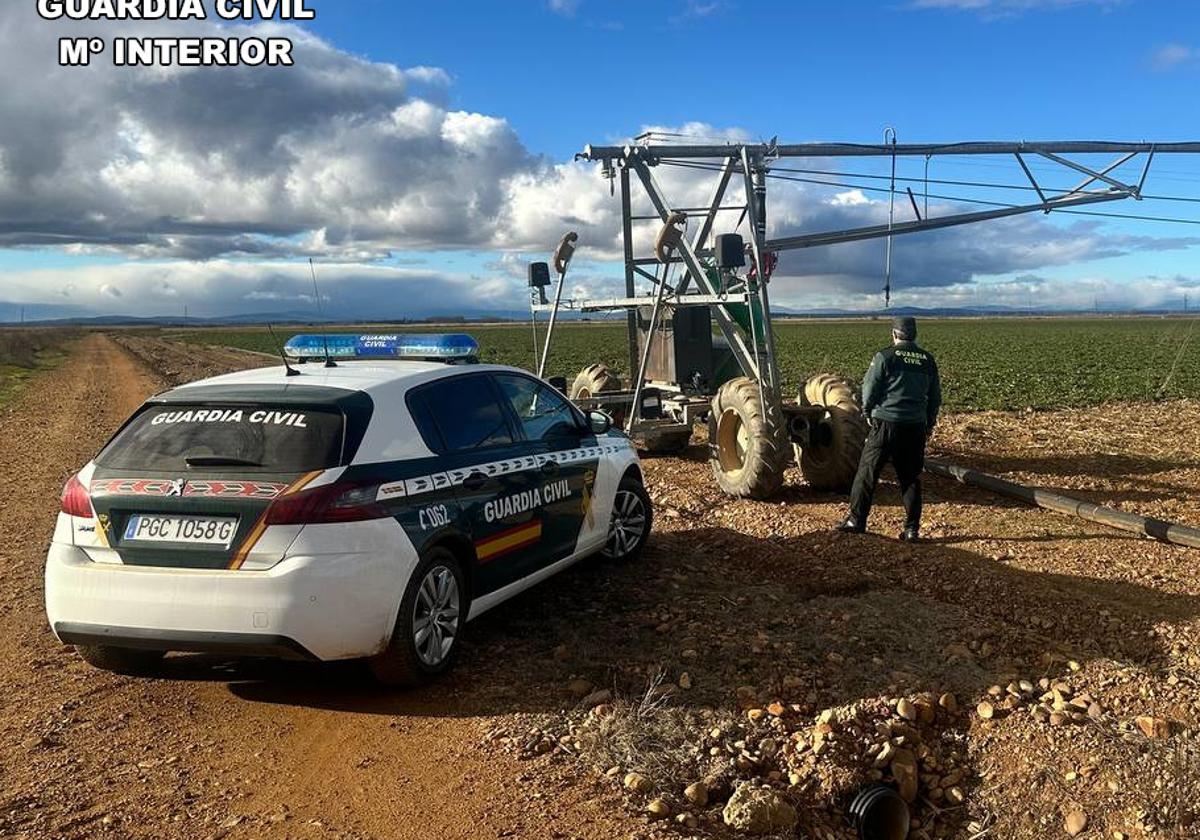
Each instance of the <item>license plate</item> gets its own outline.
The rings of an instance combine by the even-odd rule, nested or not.
[[[133,515],[128,521],[124,536],[124,542],[166,543],[229,547],[236,532],[238,519],[234,517],[172,516],[162,515]]]

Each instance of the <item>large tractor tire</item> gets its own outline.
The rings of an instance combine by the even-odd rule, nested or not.
[[[826,415],[820,429],[807,447],[794,446],[796,462],[800,465],[804,478],[813,489],[834,492],[848,492],[853,482],[867,434],[867,425],[861,411],[861,403],[854,385],[844,378],[827,374],[820,374],[809,379],[799,397],[801,405],[824,407]]]
[[[771,496],[780,488],[788,461],[787,438],[782,419],[774,408],[762,405],[758,384],[745,377],[738,377],[722,385],[713,399],[709,421],[710,443],[710,462],[718,484],[725,493],[735,497],[765,499]]]
[[[584,368],[576,377],[570,389],[569,396],[572,400],[583,400],[590,399],[601,393],[618,391],[622,390],[622,381],[602,363],[596,363]]]

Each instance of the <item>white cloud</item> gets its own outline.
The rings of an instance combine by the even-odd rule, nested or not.
[[[52,63],[58,36],[72,32],[72,24],[42,22],[29,4],[4,4],[0,9],[0,74],[24,81],[0,93],[0,161],[0,246],[79,244],[148,256],[210,257],[230,253],[288,253],[290,241],[322,229],[326,248],[338,254],[440,245],[484,245],[492,239],[506,180],[538,165],[502,117],[458,111],[411,94],[410,82],[438,89],[451,81],[444,69],[372,63],[340,51],[300,29],[272,24],[233,27],[188,23],[189,35],[205,30],[232,35],[282,30],[295,40],[295,68],[179,68],[168,74],[110,67],[60,68]],[[167,31],[182,25],[164,22],[146,25]],[[109,26],[89,26],[88,34],[108,34]]]
[[[868,204],[869,200],[860,189],[854,189],[835,194],[831,201],[834,206],[858,206]]]
[[[25,4],[0,5],[0,74],[23,81],[0,90],[0,247],[54,247],[70,253],[126,256],[127,265],[39,274],[37,283],[20,288],[7,276],[0,298],[27,301],[62,299],[110,312],[117,306],[151,315],[187,302],[197,314],[210,304],[217,315],[308,292],[294,283],[304,272],[285,259],[313,256],[330,263],[349,315],[370,306],[383,281],[397,283],[412,304],[521,310],[527,301],[519,255],[546,255],[568,229],[581,233],[581,252],[571,282],[582,289],[613,290],[621,250],[619,204],[593,165],[553,162],[529,152],[503,116],[457,110],[412,92],[409,84],[442,86],[450,77],[438,68],[400,68],[351,56],[301,30],[267,24],[295,38],[297,66],[282,72],[259,69],[179,70],[167,75],[109,68],[46,68],[57,38],[72,26],[46,24]],[[897,281],[932,288],[1138,251],[1189,247],[1196,242],[1104,233],[1097,223],[1063,225],[1031,216],[896,240]],[[820,294],[858,295],[879,288],[882,244],[875,241],[784,255],[777,274],[777,298],[801,307]],[[882,223],[887,207],[858,190],[838,191],[793,183],[771,184],[771,236]],[[504,252],[500,268],[480,278],[376,264],[397,252],[430,251]],[[714,174],[661,166],[654,173],[677,207],[708,203]],[[741,128],[690,124],[646,127],[669,137],[733,143],[757,140]],[[635,224],[635,244],[644,253],[659,227],[654,221]],[[717,230],[735,225],[737,213],[722,216]],[[634,210],[643,215],[650,209],[639,197]],[[175,24],[146,24],[169,31]]]
[[[23,304],[69,299],[72,305],[91,312],[146,316],[177,315],[186,304],[191,315],[216,316],[258,312],[304,317],[314,314],[311,276],[307,263],[296,262],[211,260],[203,262],[140,262],[116,265],[11,271],[5,274],[5,302]],[[398,318],[515,309],[520,312],[527,304],[522,277],[481,277],[470,274],[419,270],[411,268],[351,263],[324,263],[317,266],[323,308],[328,316],[354,318]]]
[[[556,14],[566,17],[572,17],[577,13],[581,4],[581,0],[548,0],[547,7]]]
[[[1151,65],[1158,70],[1169,70],[1184,64],[1200,60],[1200,50],[1194,47],[1176,43],[1171,43],[1162,46],[1155,50],[1151,56]]]
[[[1125,0],[912,0],[910,7],[917,9],[946,9],[976,12],[987,18],[1007,17],[1040,10],[1058,10],[1076,7],[1092,6],[1102,8],[1111,8],[1122,4]]]
[[[17,317],[7,304],[28,306],[55,302],[73,307],[67,314],[119,314],[145,316],[178,316],[186,305],[190,315],[208,317],[250,314],[303,320],[316,314],[308,264],[296,262],[211,260],[204,262],[145,262],[71,269],[62,268],[6,272],[3,311],[7,317]],[[350,263],[324,263],[318,266],[322,310],[329,317],[395,319],[447,315],[484,315],[498,312],[520,317],[529,310],[524,271],[529,255],[506,254],[481,274]],[[925,281],[918,272],[897,280],[893,304],[929,307],[968,307],[991,306],[1088,309],[1180,307],[1186,293],[1195,307],[1200,299],[1200,277],[1145,276],[1128,283],[1097,275],[1049,278],[1034,272],[978,281],[969,277],[948,283],[938,274]],[[842,275],[833,264],[819,263],[804,274],[778,273],[772,282],[772,300],[776,306],[802,310],[832,307],[871,310],[881,308],[882,263],[874,260],[872,275]],[[574,265],[566,298],[619,295],[623,280],[580,257]]]
[[[682,11],[671,20],[678,22],[690,19],[710,17],[724,10],[726,6],[725,0],[686,0]]]
[[[454,81],[447,71],[439,67],[423,66],[415,66],[405,69],[404,74],[408,80],[424,84],[442,86],[450,86]]]
[[[1147,276],[1132,283],[1114,281],[1110,278],[1093,276],[1063,278],[1047,278],[1036,275],[1022,275],[1014,278],[984,283],[958,284],[931,292],[927,297],[924,290],[915,290],[924,305],[971,307],[983,305],[1003,306],[1018,309],[1029,307],[1086,310],[1097,308],[1102,310],[1125,309],[1181,308],[1185,294],[1194,298],[1200,291],[1200,278]]]

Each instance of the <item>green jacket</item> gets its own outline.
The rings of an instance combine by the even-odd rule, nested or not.
[[[862,391],[864,414],[873,419],[898,423],[925,423],[930,429],[936,424],[942,401],[940,378],[937,365],[932,355],[913,342],[901,342],[876,354],[864,379]]]

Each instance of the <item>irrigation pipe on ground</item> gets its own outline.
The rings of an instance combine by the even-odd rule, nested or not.
[[[1139,516],[1045,490],[1022,485],[957,465],[937,460],[927,460],[925,467],[930,473],[1022,501],[1028,504],[1114,528],[1144,535],[1164,542],[1200,549],[1200,530],[1162,520]]]

